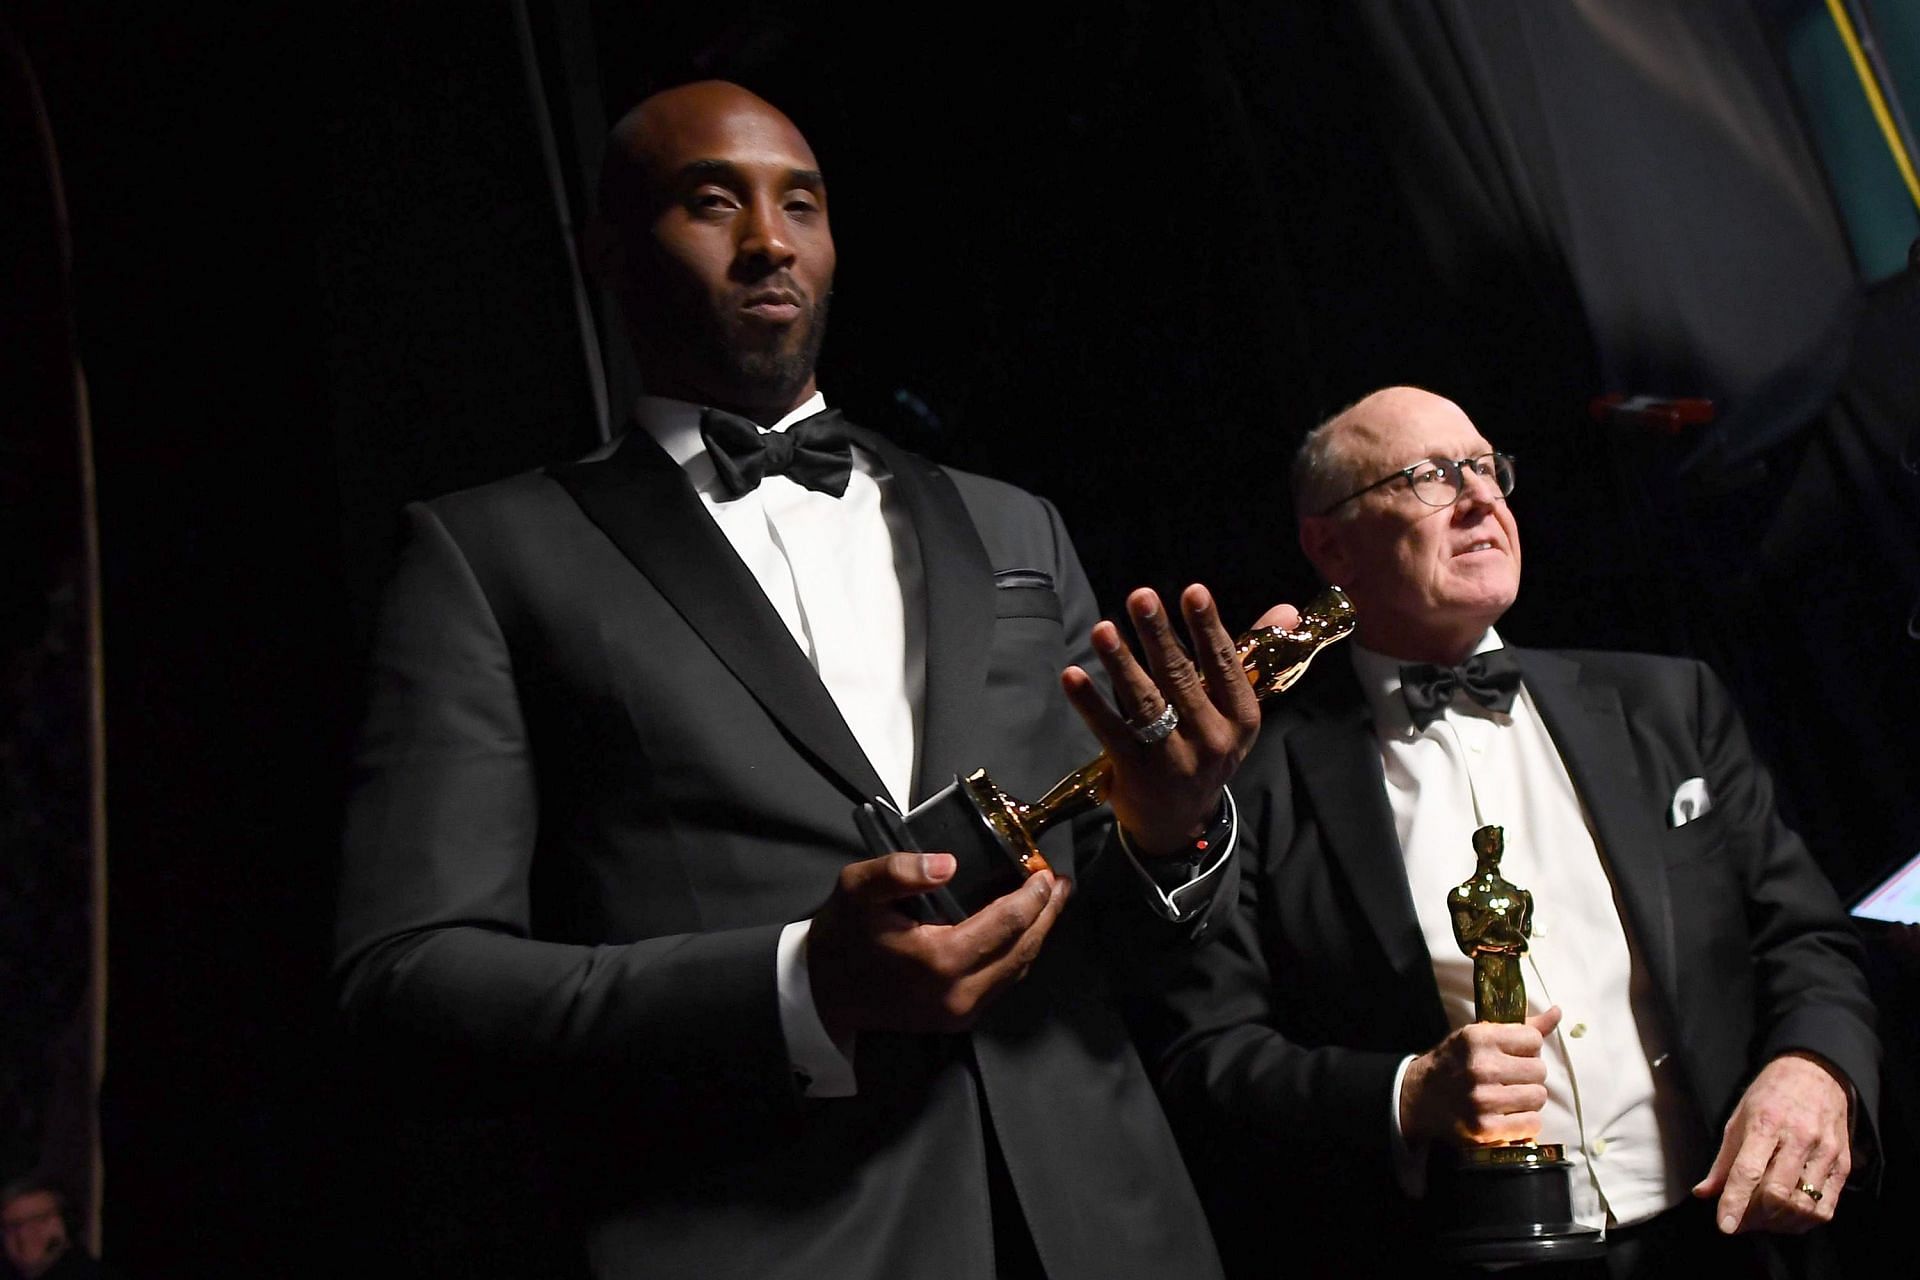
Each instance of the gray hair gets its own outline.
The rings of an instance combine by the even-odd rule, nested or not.
[[[1355,401],[1327,418],[1307,433],[1296,452],[1291,466],[1290,483],[1296,518],[1321,514],[1347,492],[1354,484],[1351,463],[1340,451],[1337,426],[1361,401]]]

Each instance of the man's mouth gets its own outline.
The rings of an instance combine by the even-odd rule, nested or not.
[[[754,291],[743,300],[741,309],[746,315],[768,323],[787,324],[799,318],[802,308],[798,296],[791,291],[774,289]]]
[[[1497,544],[1491,540],[1481,539],[1468,544],[1455,553],[1458,555],[1469,555],[1479,552],[1497,550]]]

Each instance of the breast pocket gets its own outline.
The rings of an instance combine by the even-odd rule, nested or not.
[[[1050,584],[1022,582],[997,581],[994,595],[996,620],[1031,618],[1050,620],[1058,625],[1062,620],[1062,607],[1058,596]]]
[[[1709,813],[1677,827],[1665,830],[1661,843],[1662,852],[1669,866],[1682,866],[1716,860],[1724,850],[1723,831],[1717,814]]]

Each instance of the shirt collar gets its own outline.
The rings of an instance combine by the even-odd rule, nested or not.
[[[1356,642],[1349,644],[1348,651],[1357,678],[1365,694],[1377,729],[1382,736],[1414,736],[1412,721],[1404,700],[1400,695],[1401,683],[1400,668],[1410,663],[1366,648]],[[1505,647],[1495,629],[1490,627],[1472,650],[1473,655]]]

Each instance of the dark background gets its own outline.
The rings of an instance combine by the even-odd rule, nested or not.
[[[1017,481],[1059,502],[1102,597],[1205,579],[1237,619],[1311,589],[1292,537],[1284,467],[1303,430],[1373,386],[1410,380],[1455,397],[1519,464],[1528,585],[1502,632],[1522,641],[1698,653],[1728,676],[1783,783],[1783,803],[1844,893],[1920,845],[1920,788],[1907,738],[1920,702],[1910,618],[1920,596],[1913,444],[1920,289],[1912,273],[1863,284],[1780,76],[1775,5],[1702,4],[1691,34],[1742,75],[1776,85],[1749,104],[1792,173],[1775,186],[1668,121],[1659,94],[1608,96],[1633,69],[1567,25],[1573,7],[1184,4],[869,12],[839,5],[534,3],[526,11],[542,83],[533,94],[512,4],[166,6],[27,0],[0,9],[35,65],[62,163],[73,232],[75,321],[91,398],[102,539],[111,866],[109,1068],[104,1094],[107,1253],[130,1274],[332,1274],[440,1254],[534,1275],[551,1247],[511,1178],[512,1127],[470,1118],[426,1132],[335,1041],[326,968],[344,762],[359,704],[361,650],[404,502],[583,452],[599,439],[555,175],[577,221],[598,132],[649,86],[701,72],[737,77],[790,110],[828,172],[841,266],[821,384],[834,404],[941,459]],[[1720,428],[1673,438],[1588,412],[1605,392],[1713,396]],[[1707,358],[1688,332],[1763,326],[1741,350],[1798,353],[1760,369]],[[1484,155],[1434,122],[1509,122]],[[1450,82],[1423,61],[1444,52],[1487,77]],[[1661,296],[1698,304],[1686,324],[1644,309]],[[628,387],[612,355],[615,415]]]

